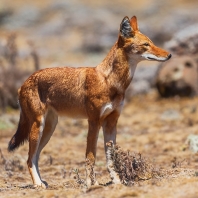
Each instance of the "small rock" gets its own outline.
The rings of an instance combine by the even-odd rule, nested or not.
[[[163,120],[168,121],[172,121],[181,119],[181,115],[178,111],[171,109],[164,111],[161,116],[160,119]]]
[[[190,134],[187,139],[186,142],[187,145],[188,143],[189,148],[192,152],[197,153],[198,151],[198,135]]]

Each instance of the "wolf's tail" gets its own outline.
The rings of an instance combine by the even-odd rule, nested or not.
[[[21,110],[20,117],[20,118],[17,130],[16,132],[9,142],[8,147],[8,151],[10,152],[15,150],[16,149],[26,141],[28,140],[29,132],[28,125],[28,121],[26,120],[25,122],[24,117],[24,116]]]

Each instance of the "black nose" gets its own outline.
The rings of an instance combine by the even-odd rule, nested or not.
[[[169,60],[172,56],[170,53],[168,56],[168,58]]]

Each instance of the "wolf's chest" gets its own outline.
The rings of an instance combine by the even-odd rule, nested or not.
[[[102,106],[100,113],[100,117],[105,117],[111,113],[116,110],[117,111],[120,113],[122,109],[124,101],[122,99],[121,101],[117,102],[119,101],[109,102],[107,103]]]

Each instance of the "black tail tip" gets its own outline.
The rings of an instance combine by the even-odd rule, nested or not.
[[[8,144],[8,151],[11,152],[15,150],[17,146],[16,147],[15,141],[15,137],[13,137]]]

